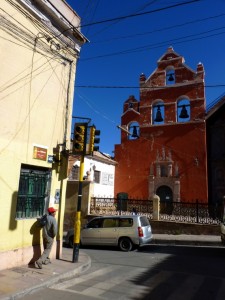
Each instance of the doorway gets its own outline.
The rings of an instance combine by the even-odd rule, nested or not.
[[[156,193],[160,198],[160,213],[163,214],[172,214],[173,208],[173,193],[170,187],[163,185],[164,186],[160,186],[156,191]]]

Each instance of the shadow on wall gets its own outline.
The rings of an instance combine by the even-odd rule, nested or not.
[[[12,194],[11,209],[9,221],[9,230],[13,230],[12,231],[16,229],[17,227],[16,212],[17,198],[18,192],[15,192]]]
[[[30,233],[33,237],[32,238],[33,256],[28,264],[33,264],[41,255],[41,232],[42,228],[39,225],[37,220],[31,227],[30,229]]]

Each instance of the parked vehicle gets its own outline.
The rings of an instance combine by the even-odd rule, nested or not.
[[[152,232],[151,226],[146,216],[133,215],[129,216],[103,216],[94,218],[84,226],[81,230],[81,239],[80,241],[81,245],[92,245],[113,246],[117,246],[123,251],[131,251],[134,247],[138,247],[142,245],[150,243],[153,237]],[[65,243],[72,247],[73,247],[74,235],[74,229],[69,230],[65,239]]]
[[[222,222],[220,225],[221,239],[222,244],[225,245],[225,223]]]

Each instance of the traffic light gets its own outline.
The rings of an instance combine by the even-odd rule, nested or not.
[[[94,152],[92,151],[97,151],[99,150],[99,146],[95,144],[99,144],[100,142],[100,138],[95,136],[100,136],[100,130],[96,130],[95,126],[91,126],[93,127],[90,127],[90,146],[89,150],[90,148],[90,153]]]
[[[85,155],[86,153],[86,148],[87,130],[87,124],[85,123],[76,123],[74,126],[74,131],[73,148],[73,153],[76,154]]]

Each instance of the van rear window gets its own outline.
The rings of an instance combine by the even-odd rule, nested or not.
[[[133,225],[133,219],[131,218],[121,218],[120,221],[120,225],[118,226],[123,227],[132,227]]]
[[[149,221],[146,216],[141,216],[140,218],[141,226],[145,227],[143,226],[149,226],[150,225]]]

